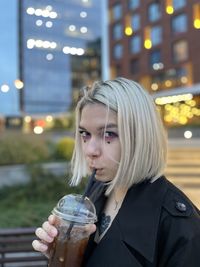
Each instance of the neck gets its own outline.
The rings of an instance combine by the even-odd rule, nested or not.
[[[119,187],[121,188],[117,187],[119,188],[115,188],[113,191],[113,197],[112,197],[114,201],[114,210],[118,210],[120,208],[123,201],[127,192],[127,189],[123,188]]]

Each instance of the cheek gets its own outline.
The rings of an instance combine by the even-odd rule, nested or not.
[[[110,144],[105,147],[104,154],[105,159],[108,159],[110,162],[110,160],[115,162],[119,162],[121,157],[121,149],[119,144],[117,143],[115,144]]]
[[[82,140],[82,151],[85,156],[86,156],[86,142],[85,144]]]
[[[116,160],[119,162],[121,158],[121,150],[120,146],[117,146],[116,151],[116,155],[115,153],[116,157]]]

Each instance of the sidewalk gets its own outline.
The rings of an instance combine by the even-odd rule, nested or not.
[[[170,138],[169,137],[168,142],[169,147],[187,147],[200,148],[200,138],[193,138],[189,139],[181,138]],[[200,160],[200,156],[199,154],[199,158]]]

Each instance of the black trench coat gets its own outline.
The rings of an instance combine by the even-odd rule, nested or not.
[[[197,209],[183,193],[172,184],[163,176],[152,183],[146,181],[140,184],[132,186],[129,190],[120,209],[111,226],[98,245],[93,241],[94,235],[90,238],[86,252],[83,266],[86,267],[200,267],[200,213]],[[97,210],[105,197],[102,196],[95,202]]]

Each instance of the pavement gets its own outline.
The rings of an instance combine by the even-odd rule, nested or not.
[[[168,151],[167,166],[165,172],[167,178],[183,191],[194,203],[200,210],[200,138],[194,139],[169,139],[168,146]]]
[[[168,142],[169,147],[196,147],[200,148],[200,138],[193,138],[189,139],[183,138],[170,138],[169,137]]]

